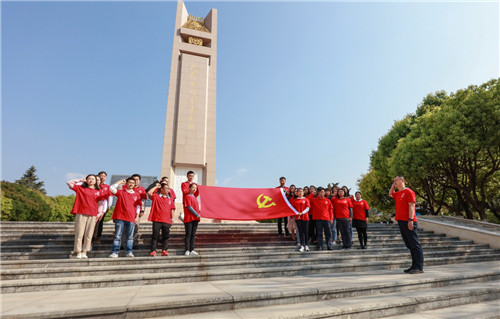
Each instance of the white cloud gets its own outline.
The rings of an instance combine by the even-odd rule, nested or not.
[[[67,180],[71,180],[84,178],[86,176],[82,173],[78,173],[70,172],[68,173],[66,173],[65,176]]]
[[[231,176],[225,179],[224,180],[221,185],[224,186],[228,184],[231,180],[248,172],[249,170],[243,167],[242,167],[238,169],[237,169],[235,173]]]
[[[244,168],[241,168],[237,170],[236,173],[238,175],[240,175],[244,173],[248,172],[248,169]]]

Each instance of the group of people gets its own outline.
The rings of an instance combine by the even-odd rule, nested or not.
[[[152,235],[150,256],[156,256],[158,241],[162,243],[161,255],[168,256],[168,242],[173,213],[176,209],[175,202],[176,196],[174,190],[170,188],[168,177],[163,177],[146,188],[140,186],[141,176],[137,173],[110,186],[105,183],[107,176],[106,172],[102,171],[95,175],[90,173],[86,178],[67,181],[67,185],[77,194],[71,213],[75,215],[75,223],[74,254],[77,259],[88,258],[87,252],[91,250],[92,241],[98,243],[102,234],[102,225],[105,215],[111,206],[113,195],[117,198],[112,217],[115,224],[115,231],[110,258],[117,258],[122,242],[122,235],[125,234],[126,248],[126,257],[133,257],[134,239],[138,233],[139,219],[144,215],[145,201],[148,197],[153,201],[148,220],[152,222]],[[278,220],[278,233],[283,234],[282,226],[284,223],[286,233],[296,237],[300,252],[309,251],[308,242],[316,244],[320,250],[333,249],[339,232],[342,239],[342,249],[349,250],[353,243],[352,227],[356,227],[361,249],[367,249],[367,226],[370,207],[358,190],[353,197],[346,186],[329,189],[314,186],[298,188],[293,185],[286,187],[286,177],[281,177],[279,187],[284,190],[290,203],[298,213],[294,216]],[[396,176],[388,194],[396,201],[396,217],[403,239],[412,256],[412,266],[404,272],[414,274],[423,273],[423,253],[417,234],[417,222],[415,210],[415,193],[405,186],[404,176]],[[187,180],[181,184],[183,211],[180,216],[185,228],[185,255],[199,255],[195,250],[195,238],[200,216],[198,184],[194,183],[194,171],[188,171]]]
[[[110,258],[117,258],[122,242],[122,235],[125,239],[127,257],[134,257],[133,251],[138,235],[140,217],[144,216],[145,202],[148,197],[152,200],[152,207],[148,220],[152,222],[152,235],[150,256],[156,256],[158,243],[161,239],[163,256],[168,256],[168,242],[173,213],[176,209],[175,202],[176,196],[174,191],[169,186],[169,177],[163,177],[152,184],[146,189],[140,185],[141,178],[140,174],[135,174],[110,186],[105,183],[107,176],[106,172],[102,171],[95,175],[90,173],[86,178],[71,180],[66,183],[76,194],[75,202],[71,213],[75,215],[75,225],[74,254],[77,259],[88,258],[87,252],[91,250],[92,242],[99,243],[102,232],[104,217],[111,206],[113,195],[117,198],[112,217],[115,224],[115,229]],[[200,212],[197,198],[198,194],[198,185],[193,182],[194,172],[190,170],[187,174],[187,181],[181,184],[184,212],[180,215],[185,227],[185,255],[199,255],[194,249],[197,225],[200,220]]]
[[[349,190],[346,186],[329,188],[310,186],[298,188],[294,185],[286,186],[286,178],[281,176],[279,187],[285,192],[290,203],[298,213],[297,215],[278,219],[278,233],[283,236],[283,225],[287,236],[291,234],[292,238],[297,241],[300,252],[309,251],[308,243],[316,244],[320,250],[324,250],[323,234],[326,242],[326,249],[331,250],[336,243],[339,232],[342,240],[342,249],[350,250],[353,243],[353,235],[352,226],[356,228],[360,245],[357,249],[367,249],[367,227],[370,207],[366,201],[362,199],[362,193],[357,191],[354,196],[349,194]],[[423,266],[424,260],[422,248],[419,241],[417,232],[418,228],[415,208],[416,198],[415,194],[411,189],[406,187],[404,176],[396,176],[389,192],[389,196],[395,200],[396,214],[395,219],[398,223],[399,229],[406,247],[410,250],[412,261],[412,266],[404,270],[405,273],[416,274],[423,273]]]
[[[281,176],[278,188],[282,188],[286,194],[289,201],[299,214],[295,216],[278,219],[278,233],[283,236],[283,224],[286,236],[291,235],[300,247],[299,252],[310,251],[308,243],[316,244],[320,250],[332,250],[337,241],[337,233],[342,239],[342,249],[350,250],[353,243],[353,226],[357,229],[360,245],[359,249],[367,249],[367,225],[370,207],[367,202],[363,200],[359,191],[353,196],[349,194],[349,190],[346,186],[329,188],[311,186],[298,189],[295,185],[286,186],[286,178]]]

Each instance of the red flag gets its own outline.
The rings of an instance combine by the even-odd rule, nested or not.
[[[208,218],[226,220],[260,220],[284,217],[299,214],[289,202],[286,198],[284,191],[280,188],[264,188],[260,189],[240,188],[231,188],[198,185],[199,190],[201,217]]]

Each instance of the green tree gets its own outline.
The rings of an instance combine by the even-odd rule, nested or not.
[[[48,221],[51,209],[51,208],[46,202],[42,193],[36,190],[29,189],[23,185],[2,181],[1,183],[2,195],[11,200],[12,205],[12,209],[4,211],[2,208],[1,220],[18,221]]]
[[[477,212],[483,221],[487,218],[486,211],[489,207],[487,194],[488,186],[493,180],[496,172],[500,171],[500,99],[497,80],[493,80],[479,87],[473,86],[455,93],[440,107],[419,117],[408,136],[403,140],[393,154],[391,161],[392,172],[404,170],[406,175],[413,178],[417,178],[422,182],[422,175],[428,183],[439,187],[440,194],[444,195],[447,190],[451,191],[458,204],[459,208],[464,211],[467,218],[473,218],[473,211]],[[429,199],[443,205],[447,205],[434,197]]]
[[[76,195],[65,196],[61,195],[54,197],[45,197],[46,203],[51,207],[50,213],[48,217],[48,221],[54,221],[69,222],[74,221],[75,217],[71,212],[75,199]]]
[[[11,216],[13,211],[13,204],[11,199],[4,196],[4,195],[3,191],[2,194],[0,196],[1,200],[0,205],[1,209],[2,221],[3,219],[4,221],[3,216]]]
[[[39,179],[36,175],[36,168],[32,165],[25,173],[20,179],[16,180],[16,183],[26,186],[27,188],[39,191],[44,194],[46,194],[46,192],[44,188],[44,182],[42,181],[38,181]]]

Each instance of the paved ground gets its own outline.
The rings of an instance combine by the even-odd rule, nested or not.
[[[402,283],[409,284],[427,279],[445,278],[462,274],[471,274],[475,272],[486,272],[500,269],[500,262],[483,262],[481,263],[469,263],[427,267],[424,274],[416,275],[409,275],[402,273],[402,269],[380,270],[372,272],[339,273],[278,278],[265,278],[171,284],[106,288],[82,289],[59,291],[49,291],[41,293],[33,292],[6,294],[2,295],[2,316],[9,315],[14,315],[20,318],[39,318],[38,314],[43,311],[48,317],[51,313],[71,317],[91,308],[102,313],[137,309],[154,309],[157,304],[181,305],[202,303],[209,304],[214,301],[226,300],[230,302],[256,296],[270,298],[282,296],[288,292],[295,292],[299,291],[320,293],[324,289],[330,289],[335,286],[347,289],[367,285],[380,285],[389,286]]]

